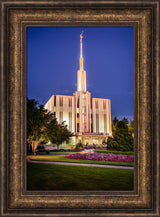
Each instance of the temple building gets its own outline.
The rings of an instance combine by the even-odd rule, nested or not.
[[[111,103],[109,99],[95,98],[91,98],[91,94],[86,88],[86,72],[83,66],[82,43],[82,39],[83,37],[81,33],[80,38],[80,67],[77,73],[77,90],[72,96],[60,95],[52,95],[51,97],[45,105],[45,108],[54,114],[57,119],[58,123],[65,121],[69,129],[74,135],[72,138],[74,144],[80,141],[84,144],[88,143],[89,144],[95,143],[96,144],[102,144],[102,142],[112,135],[111,120]]]

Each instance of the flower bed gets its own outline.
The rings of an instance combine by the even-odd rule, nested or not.
[[[97,153],[72,153],[64,156],[67,158],[74,159],[91,160],[100,161],[104,161],[121,162],[126,162],[131,163],[129,162],[134,162],[134,158],[133,155],[117,155],[113,154]]]

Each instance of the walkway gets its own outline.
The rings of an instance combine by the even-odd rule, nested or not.
[[[61,162],[45,161],[34,161],[27,158],[27,162],[30,163],[34,163],[49,164],[64,165],[68,165],[79,166],[83,166],[96,167],[111,168],[126,169],[132,169],[133,171],[134,167],[122,166],[107,165],[91,164],[81,163],[77,163]]]

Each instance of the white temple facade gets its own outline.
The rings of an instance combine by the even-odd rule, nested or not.
[[[72,96],[60,95],[52,95],[52,96],[45,105],[46,109],[54,114],[57,119],[58,123],[65,121],[69,129],[74,135],[72,138],[74,143],[78,143],[80,139],[83,144],[89,143],[87,144],[100,144],[110,136],[112,136],[111,117],[111,102],[109,99],[95,98],[91,98],[91,93],[86,90],[86,72],[83,67],[82,43],[82,39],[83,37],[81,33],[80,38],[80,68],[77,72],[77,90]]]

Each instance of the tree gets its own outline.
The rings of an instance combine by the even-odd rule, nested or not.
[[[42,138],[43,132],[44,121],[43,112],[43,108],[38,106],[38,102],[33,99],[31,100],[27,99],[27,140],[31,145],[33,154],[34,153],[35,153],[37,147]]]
[[[47,137],[45,136],[46,132],[46,128],[47,129],[51,122],[55,122],[56,121],[53,114],[49,112],[45,109],[43,105],[39,105],[37,101],[33,99],[27,99],[27,141],[31,144],[32,150],[32,151],[35,155],[38,144],[42,142],[45,143],[48,141]]]
[[[132,134],[133,137],[134,135],[134,120],[130,120],[128,128],[129,130]]]
[[[120,121],[116,118],[118,117],[116,117],[114,118],[112,123],[114,124],[112,125],[115,125]]]
[[[129,126],[129,129],[134,129],[134,120],[130,120],[129,124],[128,128]]]
[[[112,134],[114,137],[115,130],[116,132],[116,127],[119,121],[116,116],[113,120],[112,125]]]
[[[42,141],[46,143],[46,142],[51,141],[52,143],[56,143],[58,148],[61,143],[65,141],[68,141],[72,134],[67,128],[67,126],[64,122],[60,124],[59,125],[56,118],[55,118],[53,113],[49,112],[45,109],[43,105],[39,105],[38,102],[33,99],[29,100],[28,98],[27,101],[27,141],[31,144],[32,148],[32,151],[35,155],[38,144],[42,142]]]
[[[122,120],[123,123],[124,121],[124,124],[128,125],[128,123],[129,123],[127,118],[124,117]]]
[[[51,143],[55,143],[56,139],[56,131],[57,131],[59,126],[58,125],[57,119],[54,117],[50,120],[51,121],[47,123],[45,133],[44,131],[44,136],[48,142],[49,140]]]
[[[107,149],[111,150],[124,151],[133,151],[133,139],[132,134],[133,133],[129,132],[127,122],[128,120],[125,118],[124,117],[122,121],[116,121],[116,123],[111,125],[114,126],[113,138],[108,138],[107,143]]]
[[[56,143],[57,147],[58,150],[61,143],[62,145],[62,142],[66,141],[68,142],[71,136],[72,138],[73,134],[67,129],[67,125],[63,121],[61,124],[55,123],[52,122],[48,127],[47,130],[47,137],[51,142],[52,143]]]

